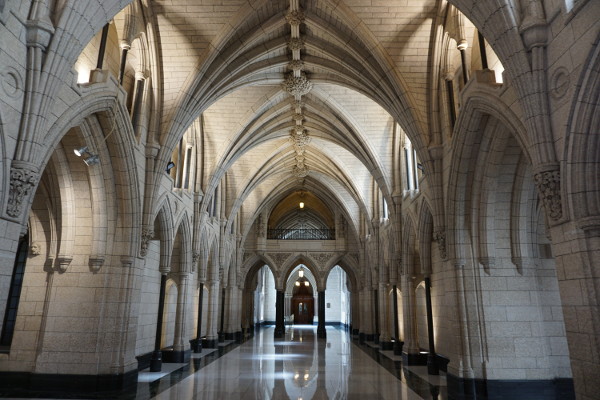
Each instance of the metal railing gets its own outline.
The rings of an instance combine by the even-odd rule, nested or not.
[[[335,229],[268,229],[267,234],[267,239],[280,240],[335,240]]]

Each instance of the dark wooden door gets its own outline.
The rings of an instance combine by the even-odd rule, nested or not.
[[[294,324],[312,324],[314,316],[314,296],[298,295],[292,296],[292,312],[294,315]]]

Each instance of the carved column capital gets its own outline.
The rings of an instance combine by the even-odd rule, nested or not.
[[[12,217],[18,217],[22,214],[23,205],[27,203],[27,197],[31,194],[32,189],[36,187],[39,181],[39,174],[31,164],[25,162],[13,161],[11,168],[10,179],[10,186],[7,210],[7,214]]]
[[[147,255],[149,241],[154,237],[154,233],[153,229],[148,228],[144,228],[142,231],[142,237],[140,254],[144,257]]]
[[[562,218],[562,205],[560,189],[561,182],[560,181],[560,170],[556,169],[557,170],[552,170],[539,172],[534,175],[534,181],[545,206],[546,211],[552,220],[557,221]]]

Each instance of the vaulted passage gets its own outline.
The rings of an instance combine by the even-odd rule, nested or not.
[[[0,397],[141,398],[230,398],[391,398],[469,400],[597,400],[600,389],[600,53],[600,0],[378,0],[0,0]]]

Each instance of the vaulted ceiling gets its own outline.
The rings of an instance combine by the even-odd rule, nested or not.
[[[357,230],[361,215],[370,220],[377,191],[389,201],[393,192],[400,190],[397,164],[400,138],[405,133],[419,149],[427,142],[427,94],[432,25],[440,6],[436,0],[370,1],[305,0],[219,1],[159,0],[151,2],[157,26],[162,80],[161,151],[172,151],[183,134],[202,114],[203,155],[202,190],[209,195],[226,175],[227,218],[241,212],[242,223],[247,230],[260,209],[271,202],[273,206],[284,196],[298,190],[311,191],[326,203],[337,206]],[[307,80],[285,85],[290,75]],[[305,88],[288,88],[296,84],[309,86]],[[291,39],[300,39],[300,43],[291,43]]]

